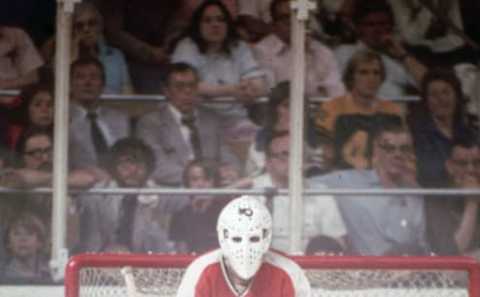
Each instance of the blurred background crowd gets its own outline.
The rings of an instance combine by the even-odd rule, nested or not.
[[[290,101],[290,90],[293,51],[290,41],[292,11],[289,0],[176,0],[95,0],[77,3],[73,14],[70,77],[69,116],[69,188],[77,191],[68,197],[68,245],[71,253],[90,252],[143,252],[202,253],[217,246],[215,226],[218,213],[233,195],[216,196],[205,194],[162,195],[102,194],[82,193],[89,189],[153,188],[178,189],[269,189],[270,195],[259,197],[273,213],[273,248],[288,252],[288,197],[274,194],[276,190],[288,188]],[[478,19],[480,4],[477,0],[317,0],[317,9],[307,23],[305,93],[305,155],[303,175],[308,189],[349,188],[358,189],[435,188],[476,189],[480,182],[480,148],[478,140],[478,115],[480,111],[480,25]],[[0,283],[50,283],[48,268],[52,195],[33,191],[8,193],[8,189],[51,188],[54,115],[55,0],[18,0],[0,4],[0,186],[6,190],[0,197]],[[304,196],[302,249],[307,253],[359,255],[478,255],[480,246],[479,198],[467,196],[363,195],[339,196]],[[164,95],[158,101],[135,99],[136,95]],[[129,100],[107,100],[111,95],[128,95]],[[7,90],[21,91],[15,96]]]

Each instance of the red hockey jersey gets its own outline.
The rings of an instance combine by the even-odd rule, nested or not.
[[[187,269],[177,292],[177,297],[273,297],[307,297],[311,295],[311,290],[309,282],[301,268],[292,260],[276,252],[270,251],[265,255],[264,262],[247,289],[242,294],[238,294],[234,288],[226,273],[221,250],[219,249],[203,255],[195,260]]]

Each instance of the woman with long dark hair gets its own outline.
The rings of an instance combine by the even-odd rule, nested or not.
[[[53,104],[53,85],[46,83],[40,83],[38,84],[32,85],[22,90],[22,93],[20,94],[21,102],[14,114],[11,125],[8,130],[8,144],[11,149],[14,149],[22,133],[28,128],[42,129],[46,131],[51,131],[53,127]]]
[[[435,69],[427,73],[423,80],[421,87],[421,91],[422,99],[420,111],[415,112],[411,120],[412,133],[414,138],[417,160],[417,174],[418,180],[422,186],[429,187],[445,187],[448,183],[447,173],[445,167],[445,162],[450,155],[453,143],[465,140],[469,140],[474,136],[471,128],[466,124],[465,107],[465,101],[462,94],[460,82],[452,71],[444,69]]]
[[[215,0],[203,2],[194,12],[191,23],[183,39],[179,40],[174,50],[172,57],[172,62],[187,62],[198,70],[200,77],[200,83],[199,87],[200,93],[207,100],[220,101],[224,102],[205,105],[227,120],[235,120],[241,118],[246,118],[246,111],[242,104],[249,104],[257,97],[266,93],[263,77],[264,73],[259,68],[257,63],[254,59],[250,48],[237,35],[232,17],[223,3]]]

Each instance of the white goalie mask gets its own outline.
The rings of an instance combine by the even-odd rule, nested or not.
[[[237,275],[243,279],[250,279],[258,270],[262,263],[264,255],[270,247],[272,231],[272,219],[267,207],[255,197],[243,196],[232,201],[224,207],[218,218],[217,227],[218,238],[221,249],[224,256]]]

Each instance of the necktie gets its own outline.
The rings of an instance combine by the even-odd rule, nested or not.
[[[117,234],[117,239],[119,244],[123,244],[132,249],[132,240],[134,224],[136,208],[137,204],[137,195],[126,195],[122,200],[120,211],[119,221],[116,232]]]
[[[108,145],[104,136],[98,124],[97,119],[97,114],[93,112],[87,114],[87,117],[90,121],[90,125],[91,133],[93,144],[98,155],[101,156],[107,153],[108,149]]]
[[[195,124],[195,117],[192,115],[183,115],[181,120],[182,124],[186,126],[190,131],[190,143],[194,153],[195,159],[201,159],[202,157],[202,152],[199,135],[198,130]]]

